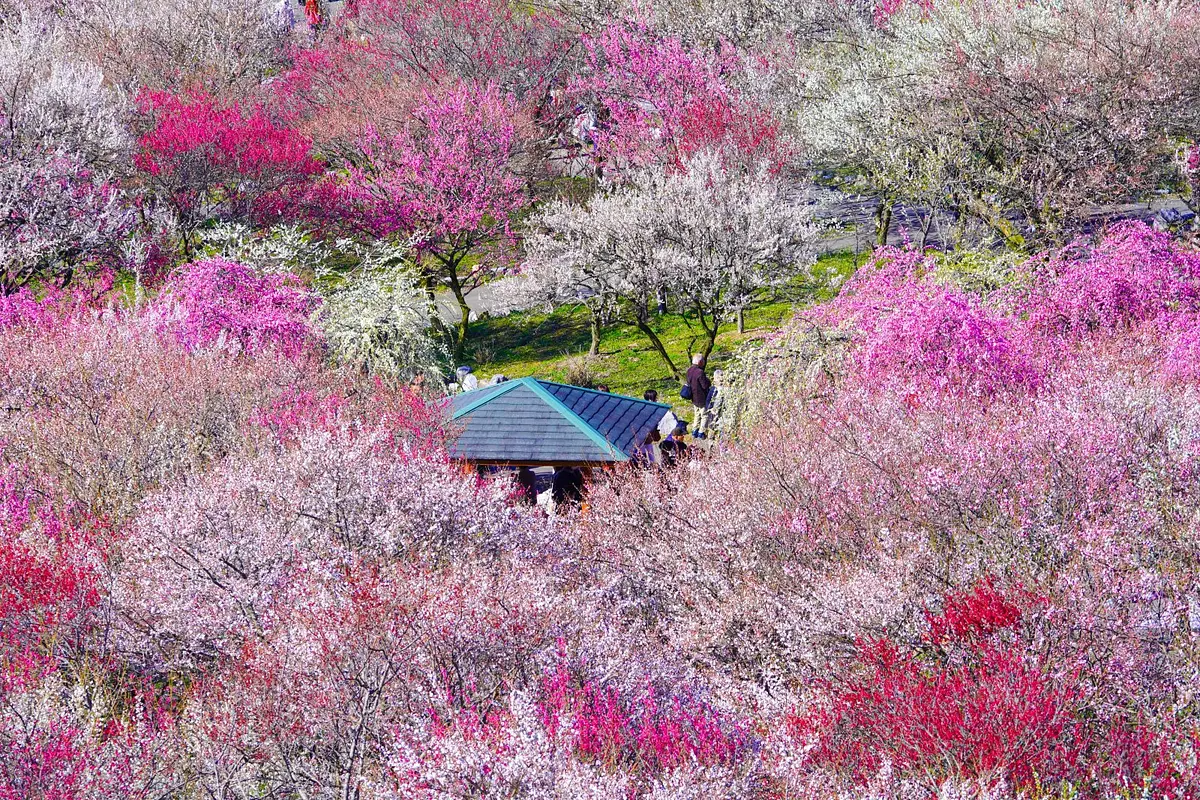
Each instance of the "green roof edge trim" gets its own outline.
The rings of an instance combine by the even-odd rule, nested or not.
[[[452,421],[456,420],[462,416],[471,412],[490,401],[507,393],[515,389],[521,385],[525,385],[526,379],[518,379],[520,380],[507,381],[494,391],[486,393],[457,411],[451,417]],[[478,391],[488,387],[481,387]]]
[[[619,461],[629,461],[628,456],[616,447],[552,394],[534,377],[520,379],[520,383],[528,381],[527,385],[540,397],[565,417],[599,447],[615,457]]]

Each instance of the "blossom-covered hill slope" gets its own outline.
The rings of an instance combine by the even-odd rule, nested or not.
[[[835,301],[807,312],[748,362],[740,436],[703,459],[669,471],[618,471],[597,483],[584,510],[550,519],[512,502],[510,484],[466,476],[447,460],[435,404],[324,362],[303,282],[258,278],[227,262],[198,266],[137,311],[65,292],[5,300],[1,333],[4,465],[0,487],[0,798],[585,797],[1194,797],[1199,794],[1195,702],[1200,593],[1195,577],[1199,415],[1193,351],[1200,298],[1200,256],[1163,234],[1128,225],[1088,244],[1029,260],[1004,288],[981,296],[941,279],[937,260],[911,251],[881,250]],[[264,302],[233,302],[246,291]]]

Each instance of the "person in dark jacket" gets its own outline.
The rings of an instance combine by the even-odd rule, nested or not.
[[[693,437],[699,439],[706,439],[709,420],[708,398],[712,383],[705,371],[706,360],[703,354],[695,354],[692,360],[692,365],[686,373],[686,381],[691,393],[691,401],[695,409],[693,429]]]
[[[560,467],[554,474],[552,485],[552,496],[556,509],[563,509],[567,506],[579,506],[583,500],[584,490],[584,479],[582,471],[575,467]]]
[[[679,422],[675,430],[664,440],[660,443],[659,448],[661,459],[661,465],[665,468],[673,467],[687,459],[689,449],[683,439],[687,432],[687,425],[683,422]]]
[[[523,466],[519,470],[517,477],[517,483],[519,488],[518,499],[520,503],[531,506],[536,505],[537,500],[536,476],[531,468],[527,466]]]

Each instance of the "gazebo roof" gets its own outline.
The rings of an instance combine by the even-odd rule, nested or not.
[[[659,423],[670,407],[664,404],[527,377],[481,388],[454,396],[451,406],[451,427],[457,435],[450,447],[452,457],[476,463],[535,465],[542,464],[594,464],[627,461],[639,441]]]

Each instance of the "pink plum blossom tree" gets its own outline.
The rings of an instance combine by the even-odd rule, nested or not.
[[[429,90],[412,111],[412,122],[391,138],[369,129],[359,144],[366,164],[349,168],[348,180],[338,188],[341,201],[366,229],[380,236],[402,233],[412,236],[428,289],[447,287],[458,304],[459,318],[454,344],[455,355],[460,356],[468,335],[471,311],[465,296],[487,278],[503,270],[506,260],[505,249],[514,245],[513,216],[531,202],[519,172],[521,109],[513,96],[492,85],[478,87],[461,82],[442,90]]]

